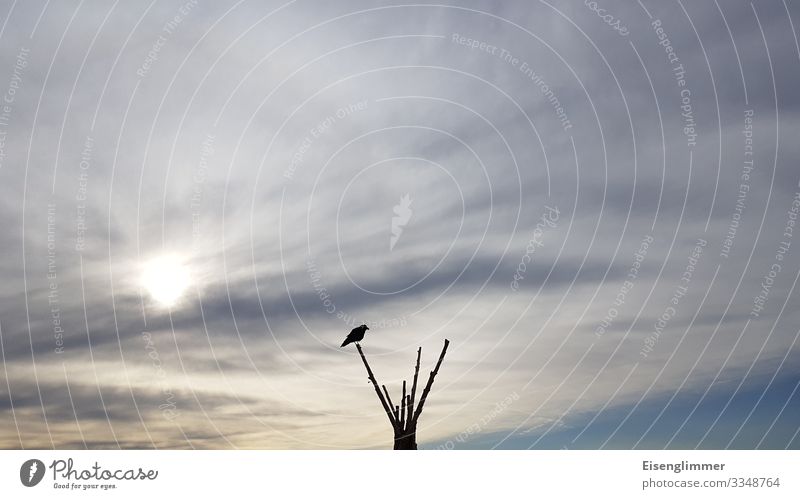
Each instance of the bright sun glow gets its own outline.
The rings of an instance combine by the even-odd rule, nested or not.
[[[178,301],[190,285],[190,274],[187,268],[177,256],[161,256],[146,263],[143,268],[141,284],[149,293],[153,299],[163,306],[172,306]]]

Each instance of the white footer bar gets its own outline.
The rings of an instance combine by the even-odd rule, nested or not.
[[[336,497],[358,498],[411,497],[540,497],[544,494],[557,494],[561,497],[633,497],[754,497],[765,498],[800,497],[800,451],[427,451],[409,452],[381,451],[24,451],[0,451],[0,496],[17,498],[58,497],[168,497],[172,494],[195,494],[199,497]]]

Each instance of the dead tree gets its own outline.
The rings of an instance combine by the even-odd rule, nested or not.
[[[402,397],[398,405],[393,404],[388,391],[383,384],[380,388],[361,348],[359,343],[355,344],[365,366],[369,378],[394,431],[394,450],[417,450],[416,435],[417,424],[435,378],[448,348],[449,340],[445,339],[443,348],[433,371],[431,371],[426,385],[423,391],[418,404],[415,409],[417,384],[420,365],[421,346],[418,350],[414,376],[410,394],[406,393],[406,380],[403,381],[402,390]]]

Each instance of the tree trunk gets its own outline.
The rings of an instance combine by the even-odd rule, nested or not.
[[[394,450],[417,450],[416,435],[417,424],[427,398],[447,350],[450,341],[445,339],[442,351],[434,369],[430,374],[428,381],[423,391],[419,404],[415,407],[415,400],[421,356],[421,347],[418,348],[416,364],[411,393],[407,395],[405,379],[403,383],[401,404],[393,404],[388,391],[383,384],[380,388],[370,367],[359,343],[355,344],[366,369],[369,380],[373,386],[389,420],[394,430]]]
[[[395,432],[394,443],[394,450],[417,450],[416,435],[416,428],[401,432]]]

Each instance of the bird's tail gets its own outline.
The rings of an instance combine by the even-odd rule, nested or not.
[[[347,339],[345,339],[345,341],[341,344],[340,348],[345,346],[351,342]]]

